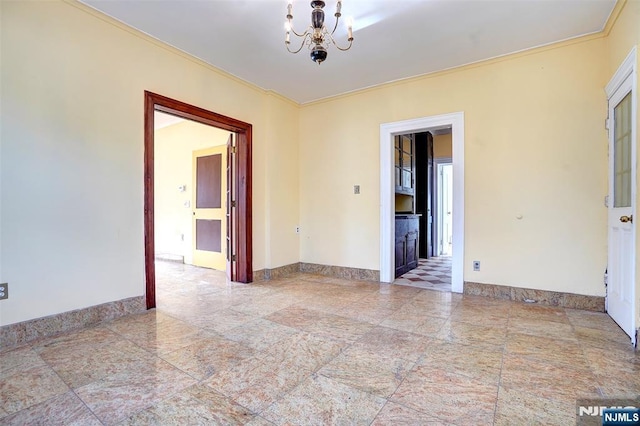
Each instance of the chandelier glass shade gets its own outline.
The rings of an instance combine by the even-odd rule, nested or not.
[[[285,44],[288,51],[292,53],[299,53],[305,46],[309,47],[311,59],[318,64],[322,63],[327,57],[327,49],[331,43],[340,51],[345,51],[351,48],[353,40],[353,24],[350,19],[347,27],[348,31],[347,40],[348,44],[345,48],[337,44],[333,36],[338,26],[341,15],[342,1],[337,1],[334,15],[335,19],[333,30],[329,31],[325,25],[325,11],[324,13],[325,2],[320,0],[314,0],[310,2],[312,10],[311,13],[311,23],[307,29],[302,33],[298,33],[293,29],[292,0],[289,0],[287,10],[285,26],[286,35],[285,40]],[[300,47],[295,50],[291,50],[291,33],[301,40]]]

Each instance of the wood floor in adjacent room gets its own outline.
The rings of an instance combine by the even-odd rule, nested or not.
[[[154,425],[163,424],[189,425],[238,424],[263,425],[474,425],[575,424],[577,398],[637,396],[640,392],[640,356],[633,351],[628,339],[606,314],[522,304],[406,286],[352,281],[305,274],[251,285],[227,283],[223,273],[169,262],[158,262],[158,309],[39,341],[26,346],[0,349],[0,424]]]

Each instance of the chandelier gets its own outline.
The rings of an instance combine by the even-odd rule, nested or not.
[[[312,8],[311,17],[311,24],[304,33],[299,34],[293,29],[292,22],[293,18],[292,11],[292,0],[289,0],[288,4],[285,27],[286,34],[285,43],[288,51],[292,53],[299,53],[305,45],[309,47],[311,59],[318,64],[322,63],[327,57],[327,48],[331,43],[337,47],[340,51],[345,51],[351,48],[353,40],[353,23],[349,18],[348,23],[348,46],[344,47],[340,47],[336,42],[333,37],[338,25],[341,14],[341,1],[337,1],[335,15],[335,24],[333,29],[330,33],[324,24],[325,18],[325,14],[323,9],[325,6],[325,2],[320,0],[314,0],[310,3]],[[302,40],[299,48],[296,50],[290,50],[290,36],[291,32]]]

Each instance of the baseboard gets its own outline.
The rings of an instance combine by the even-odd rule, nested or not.
[[[131,314],[143,312],[147,309],[145,296],[138,296],[67,312],[8,325],[0,327],[0,349],[21,345],[42,338],[108,321]]]
[[[283,278],[296,273],[300,272],[300,263],[292,263],[294,264],[285,265],[280,267],[269,269],[263,269],[254,271],[254,282],[269,281],[267,280]]]
[[[465,281],[463,293],[470,295],[475,295],[495,298],[499,299],[533,303],[540,305],[554,306],[600,312],[605,312],[605,297],[581,295],[570,293],[531,289],[507,286],[472,282]]]
[[[316,274],[330,277],[347,279],[380,282],[380,270],[371,270],[367,269],[346,267],[308,263],[300,262],[300,272]]]
[[[267,281],[271,279],[277,279],[286,277],[296,273],[304,273],[321,275],[330,277],[347,279],[379,282],[380,274],[378,270],[371,270],[359,268],[355,268],[299,262],[271,269],[263,269],[254,271],[254,282]]]

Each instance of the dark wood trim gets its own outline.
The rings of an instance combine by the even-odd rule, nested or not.
[[[236,177],[238,220],[236,224],[237,234],[237,246],[236,250],[237,262],[237,277],[236,281],[246,283],[253,282],[253,272],[252,267],[243,267],[242,265],[252,265],[252,247],[251,240],[243,244],[244,235],[252,235],[252,220],[242,220],[243,216],[252,218],[252,142],[252,129],[250,128],[243,133],[238,133],[236,142],[237,150],[237,164]]]
[[[248,283],[253,281],[252,257],[252,125],[235,119],[147,91],[145,91],[144,158],[144,213],[146,296],[147,310],[156,307],[155,297],[154,194],[154,111],[159,111],[236,133],[237,137],[237,143],[238,167],[234,174],[234,182],[238,190],[236,203],[237,207],[237,228],[238,236],[235,249],[237,262],[237,275],[234,280],[240,282]]]
[[[154,100],[145,91],[145,112],[144,135],[144,233],[145,255],[146,297],[146,304],[148,310],[156,307],[155,258],[154,215]]]

